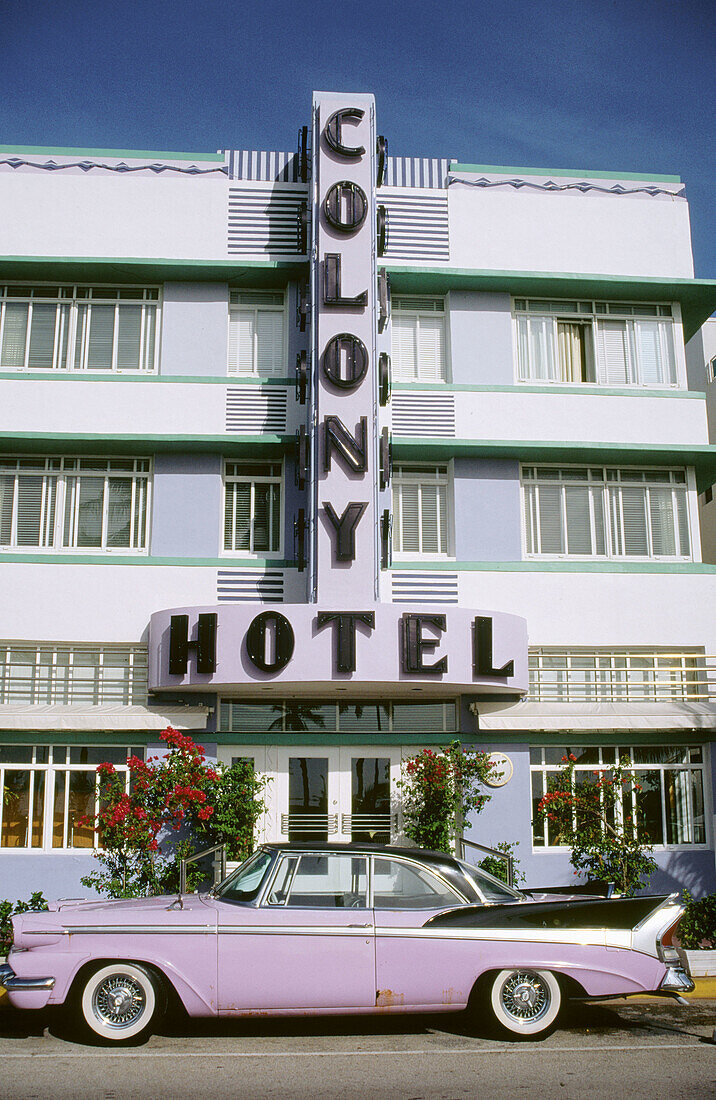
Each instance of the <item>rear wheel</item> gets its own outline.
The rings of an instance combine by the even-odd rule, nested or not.
[[[82,1022],[96,1035],[109,1042],[135,1041],[148,1033],[163,1009],[163,993],[157,978],[146,968],[134,963],[115,962],[98,968],[87,978],[81,991],[79,1005]]]
[[[494,1018],[502,1029],[519,1036],[535,1036],[548,1030],[556,1020],[561,1006],[561,992],[558,980],[551,972],[526,969],[501,970],[494,978],[489,989],[489,1001]]]

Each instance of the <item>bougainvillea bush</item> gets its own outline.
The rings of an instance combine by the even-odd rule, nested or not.
[[[438,752],[426,749],[403,761],[399,786],[402,797],[403,826],[405,835],[420,847],[451,853],[454,849],[455,837],[461,829],[470,827],[469,815],[480,811],[490,798],[482,789],[491,772],[492,764],[488,754],[479,750],[463,748],[459,741],[454,741],[446,748]]]
[[[254,826],[265,807],[262,796],[266,780],[255,775],[251,762],[243,759],[230,767],[207,762],[202,745],[171,727],[159,734],[168,749],[165,758],[150,757],[146,762],[135,755],[128,758],[129,790],[123,773],[118,773],[110,762],[98,765],[99,807],[96,817],[86,822],[96,830],[98,849],[95,855],[101,867],[82,879],[83,884],[111,897],[135,897],[177,889],[179,877],[179,860],[214,845],[227,843],[227,859],[242,860],[253,851]],[[202,869],[190,864],[187,883],[192,886],[203,877]]]
[[[571,753],[562,758],[562,768],[548,780],[548,790],[537,806],[537,820],[547,821],[552,843],[567,845],[572,849],[570,859],[576,874],[586,874],[589,879],[614,882],[617,891],[625,896],[631,896],[647,885],[648,879],[657,866],[652,854],[653,848],[644,840],[645,824],[639,806],[639,799],[642,789],[626,758],[605,770],[596,770],[589,774],[579,770],[579,781],[575,779],[576,756]]]

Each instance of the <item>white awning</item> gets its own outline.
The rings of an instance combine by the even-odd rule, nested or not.
[[[202,706],[154,707],[136,705],[106,704],[93,706],[80,704],[60,705],[0,704],[0,729],[11,730],[160,730],[170,726],[179,730],[205,730],[210,709]]]
[[[469,706],[476,718],[479,730],[519,730],[532,731],[587,730],[716,729],[716,704],[679,702],[643,702],[625,703],[615,702],[559,703],[537,702],[525,700],[510,704],[495,702],[474,702]]]

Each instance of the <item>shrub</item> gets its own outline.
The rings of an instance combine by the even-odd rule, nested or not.
[[[12,916],[18,914],[30,911],[38,911],[47,910],[48,904],[42,893],[38,891],[33,893],[27,902],[19,900],[14,904],[6,900],[0,902],[0,956],[5,956],[13,944]]]
[[[688,891],[684,891],[684,900],[687,906],[678,927],[678,937],[682,946],[688,949],[694,949],[716,947],[716,893],[710,894],[696,901]]]
[[[418,846],[449,853],[453,851],[454,842],[459,828],[469,828],[468,814],[472,811],[478,813],[491,797],[480,790],[489,775],[492,765],[487,753],[472,749],[464,749],[457,740],[439,753],[426,749],[403,762],[398,786],[402,792],[402,806],[405,835]]]
[[[508,868],[507,861],[489,855],[479,862],[478,866],[503,882],[508,883]],[[519,846],[519,842],[499,841],[495,847],[506,855],[511,855],[513,864],[513,881],[512,885],[517,886],[525,881],[525,876],[519,868],[519,863],[514,854],[515,849]]]

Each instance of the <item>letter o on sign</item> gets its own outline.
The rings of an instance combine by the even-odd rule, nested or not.
[[[332,185],[325,196],[323,207],[325,218],[333,228],[342,233],[352,233],[362,226],[366,218],[368,206],[368,201],[365,193],[359,185],[350,181],[343,180]]]
[[[253,619],[247,631],[246,638],[247,652],[251,661],[256,667],[265,672],[278,672],[286,666],[293,656],[295,641],[293,629],[287,618],[276,611],[267,611],[260,614]],[[271,649],[273,650],[272,659],[267,658],[267,640],[272,641]]]
[[[365,375],[368,367],[368,352],[362,341],[355,335],[348,333],[340,333],[330,339],[324,351],[323,360],[323,370],[326,377],[336,387],[344,389],[352,389],[360,383]],[[343,362],[346,366],[343,374]]]

